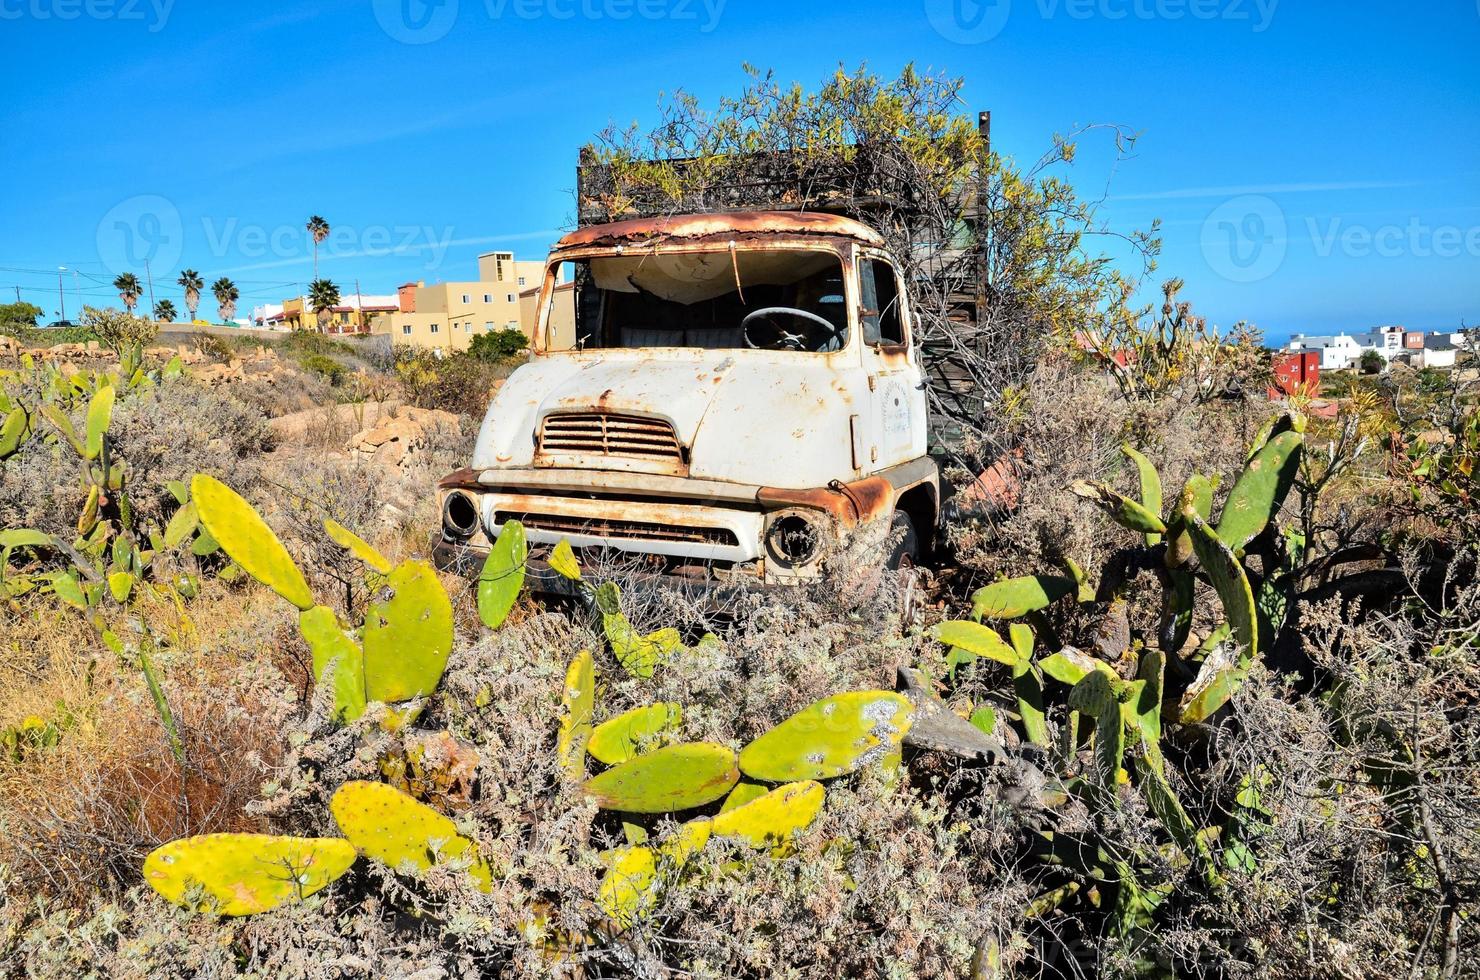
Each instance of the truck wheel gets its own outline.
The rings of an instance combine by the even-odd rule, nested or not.
[[[898,540],[894,545],[885,566],[890,570],[908,569],[917,566],[919,558],[919,539],[910,516],[902,511],[895,511],[891,524],[891,536],[897,536]]]

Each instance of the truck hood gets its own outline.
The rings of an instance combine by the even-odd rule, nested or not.
[[[798,489],[825,485],[831,479],[854,479],[850,416],[858,414],[866,392],[860,372],[836,362],[847,354],[801,355],[761,351],[671,349],[597,351],[536,357],[516,371],[491,403],[474,451],[473,466],[481,470],[533,466],[535,434],[545,415],[569,412],[600,412],[660,418],[672,423],[677,438],[688,449],[690,477]],[[614,461],[609,468],[641,472],[641,467]]]

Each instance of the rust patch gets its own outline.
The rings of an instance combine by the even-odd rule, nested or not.
[[[460,488],[481,488],[478,479],[478,470],[471,468],[462,468],[451,473],[439,480],[437,485],[440,490],[448,490]]]
[[[839,236],[882,247],[885,241],[878,232],[853,219],[837,215],[812,212],[743,211],[639,218],[582,228],[563,236],[555,245],[556,250],[613,242],[626,242],[660,238],[701,238],[732,234],[794,234]]]
[[[837,483],[829,487],[795,490],[767,487],[759,488],[756,500],[769,509],[792,506],[818,510],[826,512],[846,527],[858,526],[888,516],[892,513],[897,494],[892,484],[882,476],[873,476],[849,483]]]

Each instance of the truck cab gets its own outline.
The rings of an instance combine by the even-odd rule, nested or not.
[[[558,240],[547,262],[529,360],[504,383],[487,409],[470,465],[439,482],[442,527],[436,551],[441,565],[474,573],[508,520],[523,523],[537,575],[544,550],[565,538],[578,554],[630,560],[636,572],[709,587],[788,584],[811,578],[862,529],[895,529],[899,541],[881,560],[906,564],[931,544],[941,497],[937,466],[926,454],[926,402],[906,285],[880,234],[857,220],[824,213],[749,211],[636,219],[582,228]]]

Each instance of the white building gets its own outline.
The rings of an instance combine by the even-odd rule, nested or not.
[[[1366,351],[1375,351],[1388,361],[1403,351],[1405,331],[1403,327],[1389,325],[1370,331],[1347,334],[1313,336],[1301,334],[1294,334],[1286,348],[1291,351],[1318,351],[1321,356],[1320,367],[1325,370],[1339,370],[1356,366]]]

